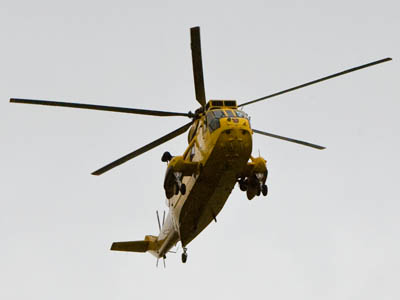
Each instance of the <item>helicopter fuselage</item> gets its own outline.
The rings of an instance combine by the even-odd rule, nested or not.
[[[179,240],[185,246],[191,241],[215,219],[223,207],[238,179],[244,171],[252,152],[252,132],[248,118],[242,117],[229,117],[224,109],[225,115],[220,118],[211,120],[214,112],[208,112],[192,125],[197,130],[183,156],[183,160],[199,163],[201,169],[190,176],[183,177],[182,181],[186,186],[187,191],[184,195],[180,193],[167,200],[169,212],[157,240],[160,246],[158,251],[152,253],[158,257],[163,257]]]

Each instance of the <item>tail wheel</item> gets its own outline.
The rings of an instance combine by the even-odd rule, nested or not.
[[[182,253],[181,260],[182,258],[182,263],[186,263],[188,255],[186,254],[188,253]]]

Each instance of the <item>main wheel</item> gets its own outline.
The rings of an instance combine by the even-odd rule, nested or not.
[[[241,191],[247,191],[248,185],[248,184],[247,180],[239,180],[239,187]]]
[[[262,191],[261,189],[263,196],[267,196],[268,193],[268,189],[267,185],[263,184],[262,187]]]
[[[257,184],[256,191],[256,195],[259,196],[260,196],[261,192],[261,187],[258,185]]]
[[[184,195],[185,195],[186,191],[186,185],[183,183],[182,182],[180,189],[181,194]]]
[[[174,194],[177,195],[179,194],[180,189],[178,183],[175,182],[174,185]]]
[[[188,253],[182,253],[181,259],[182,257],[182,263],[186,263],[188,255],[186,254]]]

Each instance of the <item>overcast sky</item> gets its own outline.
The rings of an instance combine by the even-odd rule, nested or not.
[[[399,299],[400,258],[399,135],[400,22],[398,1],[163,1],[17,1],[1,0],[0,5],[0,113],[1,157],[0,188],[0,299],[8,299],[187,299]],[[349,68],[390,56],[392,61],[247,107],[254,128],[327,146],[321,151],[261,136],[254,136],[253,156],[260,152],[269,162],[269,196],[250,200],[236,187],[218,218],[218,223],[213,223],[188,246],[188,264],[181,264],[180,253],[167,256],[167,269],[155,268],[156,259],[148,254],[109,252],[112,241],[140,240],[147,234],[158,234],[155,211],[166,208],[162,185],[166,165],[159,160],[166,149],[175,155],[182,154],[186,146],[186,136],[179,137],[99,177],[89,175],[92,171],[186,123],[183,117],[162,118],[73,109],[8,104],[9,97],[44,99],[185,112],[196,109],[191,63],[189,27],[200,25],[207,98],[247,101]]]

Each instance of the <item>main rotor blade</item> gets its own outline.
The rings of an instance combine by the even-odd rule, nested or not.
[[[202,57],[201,52],[200,31],[200,27],[194,27],[190,29],[191,33],[191,40],[192,60],[193,68],[194,82],[196,97],[197,100],[201,105],[204,108],[206,104],[206,100],[204,82],[203,74]]]
[[[85,109],[95,110],[116,112],[125,113],[146,115],[157,116],[183,116],[192,117],[187,113],[171,112],[141,109],[118,107],[89,104],[75,103],[52,101],[44,100],[22,99],[18,98],[11,98],[10,101],[12,103],[16,103],[29,104],[40,105],[55,106],[76,108]]]
[[[166,142],[182,134],[187,131],[194,122],[190,122],[185,125],[166,135],[140,148],[124,156],[105,166],[93,172],[92,175],[100,175],[126,162],[131,159],[140,155]]]
[[[305,83],[276,93],[263,97],[250,101],[246,102],[242,104],[238,105],[240,107],[251,104],[270,98],[290,92],[301,88],[327,80],[333,78],[365,68],[392,60],[392,58],[386,58],[384,59],[383,59],[366,64],[360,66],[345,70],[341,72],[330,75],[322,78]]]
[[[255,129],[251,129],[253,130],[253,132],[263,135],[279,139],[295,143],[310,147],[321,150],[325,149],[325,147],[310,143],[303,141],[298,140],[286,137],[273,134],[267,132],[261,131]]]

